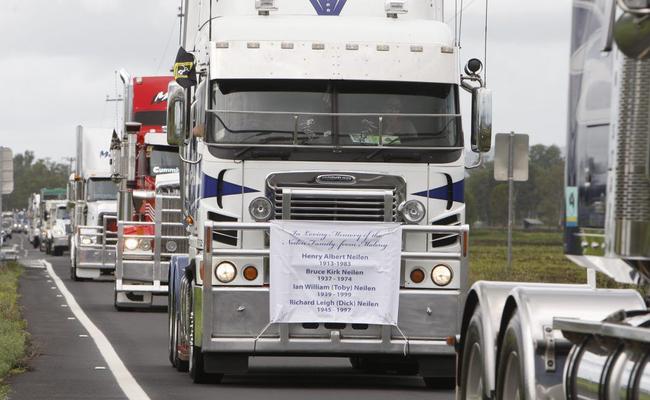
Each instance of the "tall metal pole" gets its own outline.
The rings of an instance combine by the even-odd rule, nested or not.
[[[508,149],[509,154],[508,157],[508,215],[507,254],[507,270],[512,271],[512,234],[514,215],[513,197],[514,193],[514,175],[513,171],[514,167],[514,145],[515,133],[511,131],[509,136]]]

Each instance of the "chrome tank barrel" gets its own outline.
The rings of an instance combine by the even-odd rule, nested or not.
[[[565,392],[567,400],[612,399],[631,400],[650,399],[650,313],[646,311],[634,313],[622,314],[623,320],[607,323],[584,323],[563,321],[573,325],[563,332],[575,342],[580,343],[573,348],[569,357],[565,371]],[[597,328],[594,324],[600,324]]]

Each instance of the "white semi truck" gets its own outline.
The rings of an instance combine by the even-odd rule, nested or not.
[[[58,201],[52,201],[48,202],[46,210],[47,220],[46,218],[45,241],[45,249],[46,253],[56,256],[61,256],[65,251],[69,249],[69,244],[71,224],[67,200],[62,200]]]
[[[71,261],[70,274],[73,280],[100,278],[100,274],[111,274],[115,267],[117,232],[117,186],[111,181],[110,148],[112,130],[78,126],[76,130],[76,170],[69,182],[68,192],[71,196],[70,200],[73,206],[72,217],[72,231],[70,257]]]
[[[180,145],[183,208],[190,237],[189,259],[173,258],[170,274],[170,361],[180,370],[189,369],[194,382],[217,381],[225,374],[246,371],[249,356],[348,356],[355,367],[419,372],[429,386],[454,385],[455,353],[445,340],[460,332],[460,319],[468,286],[467,246],[468,239],[463,192],[465,172],[465,148],[459,104],[462,88],[470,92],[473,100],[471,143],[474,152],[489,151],[491,132],[491,96],[480,78],[481,61],[470,60],[461,78],[459,55],[451,29],[444,21],[443,0],[380,1],[240,0],[205,1],[189,0],[185,2],[184,45],[175,64],[176,84],[170,85],[167,126],[169,143]],[[274,228],[296,226],[307,236],[334,237],[336,254],[312,248],[303,254],[287,247],[301,241],[276,239]],[[391,242],[392,256],[385,259],[378,252],[367,255],[339,252],[349,244],[340,229],[369,229],[359,245],[368,250],[389,230],[397,235]],[[281,261],[284,256],[303,258],[305,263]],[[369,279],[375,273],[393,280]],[[285,288],[302,298],[285,296]],[[383,301],[367,300],[377,294]]]
[[[565,250],[569,259],[588,269],[589,283],[584,285],[498,282],[477,282],[469,292],[463,315],[461,336],[457,344],[459,352],[459,399],[582,399],[650,399],[650,314],[646,289],[650,278],[650,105],[648,98],[650,87],[650,40],[647,34],[650,28],[650,2],[628,0],[574,0],[573,5],[573,23],[566,178]],[[640,284],[639,289],[597,289],[594,271],[604,273],[622,283]]]

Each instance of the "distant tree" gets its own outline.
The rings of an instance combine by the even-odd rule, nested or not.
[[[43,159],[36,159],[33,151],[26,151],[22,154],[16,154],[14,157],[14,191],[10,194],[3,197],[3,209],[22,209],[27,207],[28,200],[30,195],[37,192],[46,187],[50,188],[65,187],[68,179],[68,172],[69,168],[67,165],[55,162],[47,158]]]
[[[550,226],[556,226],[560,219],[563,205],[564,163],[560,149],[556,146],[533,145],[529,151],[529,179],[525,182],[516,182],[514,186],[515,223],[519,224],[523,218],[539,218],[546,224]],[[469,223],[479,221],[492,226],[503,226],[507,224],[507,183],[494,181],[494,169],[493,162],[485,162],[482,167],[471,171],[466,183],[467,219]]]

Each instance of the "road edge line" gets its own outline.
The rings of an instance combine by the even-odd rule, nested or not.
[[[48,273],[53,280],[66,301],[70,310],[87,331],[104,359],[121,389],[129,400],[150,400],[150,398],[131,374],[117,354],[110,342],[99,328],[92,322],[79,305],[74,297],[62,281],[55,272],[51,264],[47,261],[43,259],[42,261],[45,266]]]

